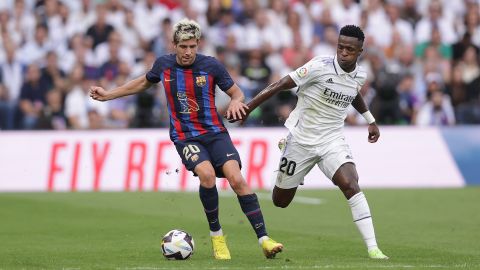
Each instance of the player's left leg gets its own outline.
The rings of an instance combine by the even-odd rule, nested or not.
[[[262,212],[258,200],[257,196],[249,187],[241,174],[240,168],[238,162],[235,160],[228,160],[222,167],[223,173],[232,188],[237,195],[238,200],[242,210],[247,217],[259,240],[259,244],[261,245],[265,255],[268,258],[274,258],[276,254],[282,251],[283,245],[275,241],[268,236]]]
[[[369,257],[375,259],[388,259],[388,257],[382,253],[377,244],[374,228],[369,206],[365,196],[358,185],[358,176],[354,163],[348,162],[340,166],[336,171],[332,178],[333,183],[339,187],[347,199],[350,206],[354,222],[359,230],[368,249]]]

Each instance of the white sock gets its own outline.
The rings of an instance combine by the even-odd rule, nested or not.
[[[363,192],[359,192],[349,199],[348,202],[351,208],[353,219],[357,227],[360,232],[367,247],[369,251],[372,249],[377,247],[377,244],[371,215],[368,203],[365,196],[364,196]]]
[[[264,241],[268,239],[270,238],[267,236],[263,236],[258,239],[260,246],[263,242]]]
[[[223,236],[223,232],[221,228],[220,230],[216,231],[210,231],[210,236]]]

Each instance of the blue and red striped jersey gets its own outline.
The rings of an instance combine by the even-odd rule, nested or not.
[[[221,90],[226,91],[234,85],[232,78],[221,63],[213,57],[197,54],[194,63],[189,66],[181,66],[177,63],[175,54],[170,54],[158,58],[151,69],[146,75],[148,81],[154,83],[162,82],[164,88],[167,101],[170,120],[170,137],[173,142],[190,138],[209,133],[218,133],[226,130],[221,117],[218,113],[215,104],[215,86],[218,85]]]

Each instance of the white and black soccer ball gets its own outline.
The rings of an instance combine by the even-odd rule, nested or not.
[[[163,255],[168,259],[175,260],[184,260],[189,258],[193,254],[194,250],[194,241],[191,235],[184,231],[175,229],[168,232],[163,238],[161,243],[161,247]]]

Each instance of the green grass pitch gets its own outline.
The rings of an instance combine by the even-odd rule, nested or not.
[[[380,247],[391,259],[387,261],[375,261],[368,259],[363,242],[352,221],[350,210],[339,190],[300,190],[291,206],[285,209],[275,208],[266,192],[259,192],[260,201],[270,236],[285,245],[285,250],[272,261],[264,258],[255,236],[235,197],[230,192],[220,197],[220,218],[232,255],[232,261],[215,261],[212,256],[207,224],[197,193],[152,193],[148,192],[116,193],[0,193],[0,270],[21,269],[116,269],[120,270],[195,269],[227,270],[234,269],[480,269],[480,187],[462,189],[370,189],[365,191],[373,214],[377,237]],[[160,252],[160,240],[165,233],[174,228],[182,229],[192,234],[196,243],[194,255],[187,261],[167,261]]]

